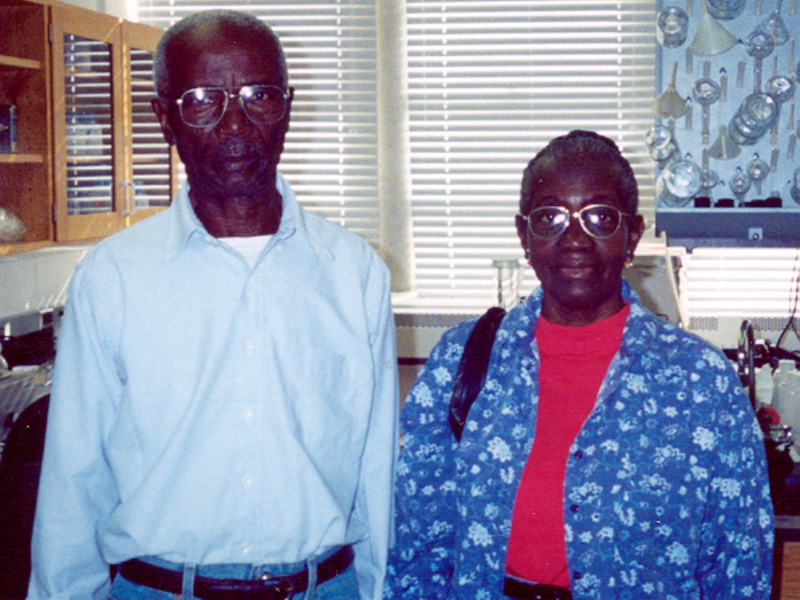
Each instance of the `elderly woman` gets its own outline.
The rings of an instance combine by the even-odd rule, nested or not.
[[[622,276],[645,227],[637,212],[638,194],[632,169],[611,140],[590,132],[576,131],[552,141],[525,168],[516,227],[527,259],[541,284],[528,300],[505,315],[493,345],[485,385],[471,408],[459,443],[448,425],[448,409],[461,354],[475,321],[465,322],[445,334],[410,392],[402,414],[404,442],[396,489],[397,530],[385,597],[393,599],[553,599],[768,600],[770,593],[773,521],[762,436],[737,376],[720,351],[647,311]]]

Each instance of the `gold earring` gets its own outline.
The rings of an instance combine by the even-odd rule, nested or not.
[[[632,251],[628,251],[624,265],[624,268],[631,268],[634,266],[633,257],[633,253]]]

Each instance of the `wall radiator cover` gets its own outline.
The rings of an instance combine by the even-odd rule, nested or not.
[[[463,321],[479,316],[479,312],[461,312],[443,313],[421,312],[396,312],[395,317],[398,357],[402,359],[425,359],[444,333],[452,327]],[[690,318],[688,329],[721,349],[733,349],[738,347],[741,324],[746,317],[724,316],[726,317],[696,317]],[[775,345],[788,322],[788,318],[774,317],[755,317],[749,319],[753,325],[756,338],[769,340],[771,344]],[[789,330],[784,337],[782,347],[787,350],[800,350],[800,342],[793,332]],[[800,332],[800,320],[795,320],[795,325]]]

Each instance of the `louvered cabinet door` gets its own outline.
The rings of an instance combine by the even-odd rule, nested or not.
[[[56,236],[59,241],[91,239],[103,237],[124,227],[127,210],[123,146],[123,72],[121,22],[117,18],[74,7],[58,5],[52,8],[53,55],[53,105],[55,186],[56,198]]]
[[[156,96],[152,76],[153,54],[162,30],[153,27],[126,21],[122,23],[124,74],[123,84],[125,123],[123,150],[125,163],[125,175],[127,223],[132,223],[151,215],[169,205],[177,186],[179,161],[176,153],[164,140],[159,123],[151,107],[151,100]]]

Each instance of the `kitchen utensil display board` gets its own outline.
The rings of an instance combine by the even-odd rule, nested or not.
[[[656,196],[656,232],[665,233],[668,245],[687,246],[800,247],[800,108],[800,51],[794,38],[800,37],[800,0],[658,0],[656,17],[657,59],[657,91],[653,103],[654,123],[647,134],[646,144],[657,167]]]

